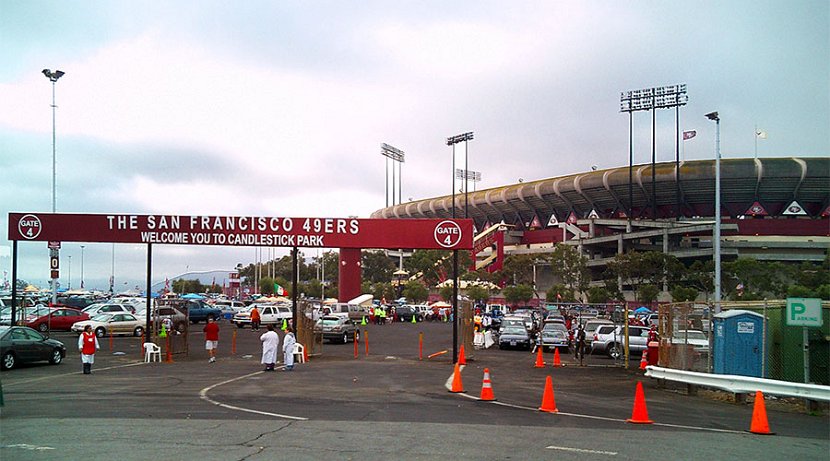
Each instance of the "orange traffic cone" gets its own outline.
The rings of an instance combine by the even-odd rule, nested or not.
[[[640,370],[645,370],[648,364],[648,351],[643,351],[639,367]]]
[[[537,368],[544,368],[544,363],[542,347],[539,347],[538,350],[536,360],[534,367]]]
[[[625,420],[630,423],[641,424],[651,424],[654,422],[648,418],[647,410],[642,383],[638,382],[636,387],[634,407],[633,406],[632,418]]]
[[[774,434],[770,429],[768,422],[765,406],[764,397],[762,391],[756,391],[755,399],[750,431],[751,433],[765,435],[770,435]]]
[[[465,345],[461,344],[458,357],[457,363],[460,365],[467,365],[466,359],[465,356],[465,351],[464,346]]]
[[[457,363],[455,363],[451,387],[450,392],[455,393],[461,393],[465,392],[463,389],[462,379],[461,378],[460,365]]]
[[[559,411],[556,407],[554,393],[552,384],[552,380],[551,376],[547,376],[546,383],[543,395],[542,404],[539,408],[539,411],[556,413]]]
[[[484,372],[482,388],[480,396],[480,401],[492,401],[496,400],[494,394],[491,383],[489,369],[485,367]]]
[[[561,367],[563,366],[561,362],[560,355],[558,348],[554,348],[554,356],[553,367]]]

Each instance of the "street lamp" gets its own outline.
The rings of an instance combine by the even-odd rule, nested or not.
[[[43,69],[42,72],[52,83],[52,168],[52,213],[56,213],[56,138],[55,133],[56,117],[55,90],[55,84],[59,78],[63,76],[65,72],[58,70],[52,71],[49,69]],[[52,304],[55,304],[57,300],[57,278],[51,278],[52,292]],[[50,259],[55,259],[59,257],[59,250],[55,248],[50,248]]]
[[[458,355],[458,333],[457,329],[458,323],[458,250],[453,250],[453,292],[452,307],[453,329],[453,356],[452,363],[457,363]],[[446,144],[452,147],[452,167],[453,171],[452,184],[452,218],[455,219],[456,210],[455,201],[455,145],[461,142],[465,142],[465,171],[467,171],[467,146],[469,141],[473,139],[473,131],[460,134],[446,138]],[[465,198],[465,218],[467,214],[466,209],[466,195]]]
[[[720,178],[720,161],[721,157],[720,148],[720,120],[718,112],[716,111],[705,115],[708,119],[716,122],[716,151],[715,174],[715,226],[713,242],[713,254],[715,265],[714,291],[715,313],[721,313],[721,209]]]

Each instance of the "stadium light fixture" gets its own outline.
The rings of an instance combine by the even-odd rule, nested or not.
[[[706,118],[716,123],[715,170],[715,226],[713,240],[713,256],[715,264],[714,285],[714,291],[715,313],[721,313],[721,205],[720,182],[720,160],[721,156],[720,149],[720,120],[718,112],[717,111],[706,114]]]
[[[457,363],[458,357],[458,273],[458,250],[453,250],[453,290],[452,305],[453,327],[453,354],[452,363]],[[468,143],[473,137],[473,132],[467,132],[446,138],[446,145],[452,146],[452,167],[453,171],[452,182],[452,218],[456,218],[455,195],[455,156],[455,145],[462,142]],[[468,150],[465,145],[465,166],[464,170],[468,172],[467,163],[467,154]],[[466,204],[466,196],[465,199],[465,217],[467,217]]]
[[[58,70],[53,71],[49,69],[43,69],[42,73],[49,79],[52,84],[52,174],[52,213],[56,213],[56,116],[55,89],[55,84],[59,78],[63,76],[65,72]],[[57,289],[58,279],[54,277],[51,278],[52,292],[52,304],[57,304]],[[50,259],[57,259],[59,256],[59,250],[56,248],[50,248]]]
[[[401,165],[405,160],[405,155],[403,151],[385,143],[381,143],[381,155],[387,158],[386,163],[386,206],[389,207],[389,160],[393,160],[392,171],[392,205],[396,205],[395,194],[395,176],[394,162],[397,162],[398,166],[397,185],[398,183],[398,203],[400,203],[401,191]]]

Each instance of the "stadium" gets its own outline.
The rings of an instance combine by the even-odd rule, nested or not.
[[[478,233],[475,250],[479,259],[478,267],[499,266],[503,254],[548,253],[559,242],[577,246],[588,258],[593,272],[597,275],[615,255],[632,251],[661,251],[683,260],[712,258],[715,220],[716,161],[700,160],[639,165],[620,167],[519,183],[468,193],[468,204],[463,193],[412,201],[381,209],[372,214],[372,218],[445,218],[466,216],[473,219]],[[725,259],[743,257],[772,261],[823,261],[830,244],[830,158],[748,158],[720,160],[722,240],[721,256]]]

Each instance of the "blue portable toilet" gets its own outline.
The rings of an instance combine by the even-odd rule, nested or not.
[[[730,310],[714,315],[713,320],[714,324],[713,357],[714,373],[738,375],[756,377],[764,377],[763,355],[767,349],[763,347],[764,339],[764,319],[762,315],[751,311],[743,310]]]

